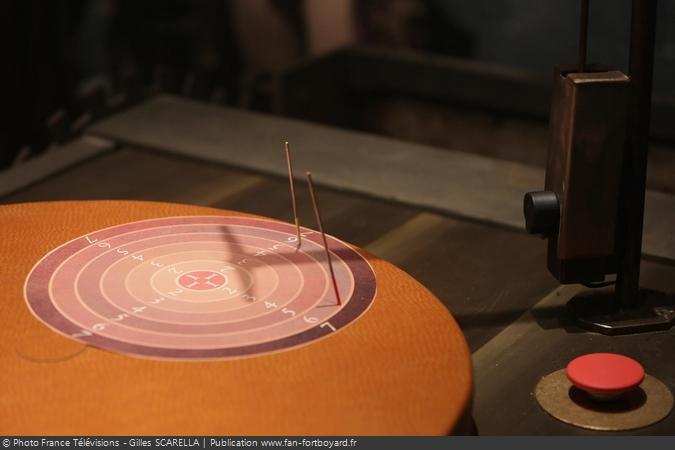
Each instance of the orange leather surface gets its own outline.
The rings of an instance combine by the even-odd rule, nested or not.
[[[244,215],[236,212],[178,204],[118,201],[21,203],[0,206],[0,264],[2,289],[0,323],[0,435],[42,434],[253,435],[405,435],[409,434],[442,435],[458,430],[470,413],[472,378],[470,355],[462,333],[443,305],[423,286],[391,264],[363,252],[377,274],[377,294],[373,305],[361,318],[326,339],[276,353],[240,359],[217,361],[166,361],[135,358],[89,347],[53,332],[31,314],[23,297],[23,283],[32,266],[51,249],[79,236],[98,229],[127,222],[157,217],[187,215]]]

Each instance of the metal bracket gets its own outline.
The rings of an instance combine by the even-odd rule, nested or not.
[[[639,290],[640,300],[635,307],[617,307],[615,292],[584,292],[571,299],[567,304],[568,311],[574,317],[581,328],[607,335],[620,335],[669,330],[675,323],[675,295],[668,295],[655,290]]]

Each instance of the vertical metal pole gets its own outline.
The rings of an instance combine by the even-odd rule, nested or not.
[[[580,18],[578,60],[578,72],[583,73],[586,69],[587,52],[588,30],[589,2],[589,0],[581,0],[580,5]]]
[[[650,121],[653,67],[656,23],[657,0],[632,0],[631,29],[629,67],[630,84],[628,112],[626,150],[621,185],[620,226],[618,237],[619,256],[616,289],[616,297],[621,307],[630,307],[639,303],[639,283],[644,207]]]

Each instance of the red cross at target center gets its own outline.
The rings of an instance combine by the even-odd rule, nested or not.
[[[200,291],[206,290],[215,289],[227,284],[227,277],[217,272],[206,270],[202,270],[198,271],[191,271],[181,275],[177,279],[177,283],[183,288]]]

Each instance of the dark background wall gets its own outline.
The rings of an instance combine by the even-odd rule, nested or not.
[[[222,104],[266,111],[273,110],[273,78],[298,61],[317,56],[313,40],[322,38],[309,32],[313,21],[320,19],[320,5],[308,14],[307,2],[300,0],[50,0],[12,0],[2,4],[2,25],[8,50],[4,53],[6,73],[2,88],[4,127],[0,144],[0,167],[9,165],[20,154],[40,154],[64,127],[71,132],[75,127],[157,92],[168,92]],[[576,60],[578,3],[567,0],[528,1],[522,0],[347,0],[351,16],[334,18],[335,22],[348,20],[346,44],[364,43],[491,62],[546,75],[553,64]],[[591,2],[589,60],[613,64],[621,68],[626,67],[630,0],[595,0]],[[675,98],[675,39],[670,25],[675,21],[675,3],[660,1],[655,78],[655,96]],[[334,4],[342,0],[322,0]]]

